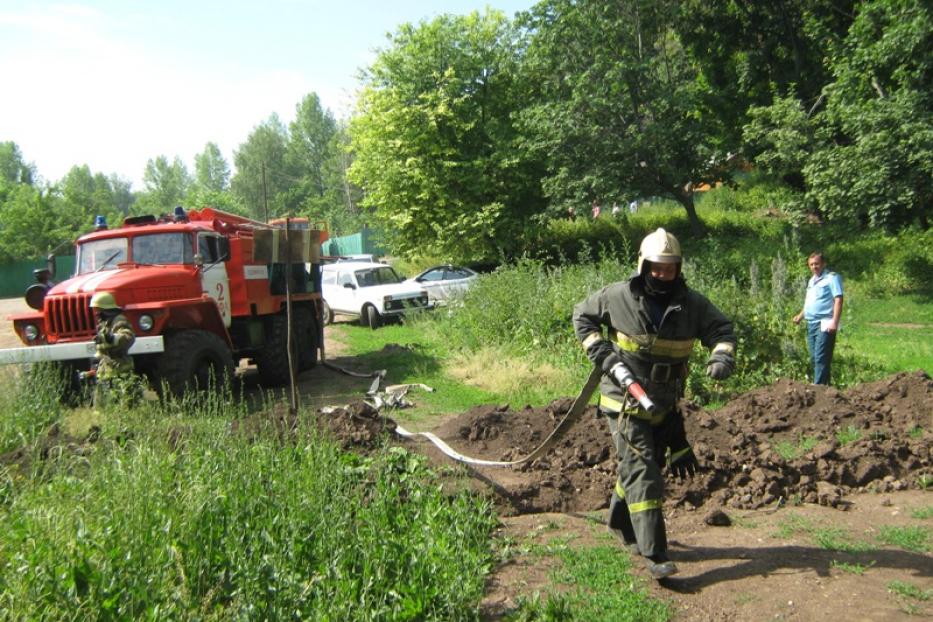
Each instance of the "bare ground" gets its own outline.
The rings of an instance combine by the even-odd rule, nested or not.
[[[678,621],[816,620],[832,616],[847,620],[901,620],[910,615],[933,615],[930,601],[903,598],[889,588],[895,581],[933,592],[931,519],[914,516],[923,509],[928,513],[933,500],[924,483],[933,479],[933,382],[924,372],[904,373],[844,391],[783,380],[741,396],[714,413],[686,403],[688,431],[705,471],[685,482],[669,481],[665,508],[672,554],[681,573],[661,583],[645,581],[653,595],[670,603]],[[541,542],[555,536],[579,546],[613,542],[605,533],[605,510],[615,475],[606,424],[590,411],[547,456],[523,468],[468,468],[474,489],[490,496],[503,518],[498,537]],[[433,431],[461,453],[486,459],[511,460],[527,453],[543,439],[570,405],[565,397],[542,409],[482,406],[448,419]],[[492,572],[482,607],[483,620],[498,620],[516,607],[519,597],[556,590],[540,557],[517,555]],[[394,425],[361,403],[321,421],[350,448],[362,437],[361,449],[372,445],[372,434],[393,435]],[[879,536],[887,528],[919,527],[928,533],[922,553],[885,544]],[[449,463],[432,445],[393,438],[394,442],[417,448],[438,464]],[[820,546],[819,536],[832,536],[843,545]],[[729,526],[713,526],[727,516]]]

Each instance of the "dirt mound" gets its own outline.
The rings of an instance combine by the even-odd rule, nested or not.
[[[93,425],[84,437],[70,435],[63,432],[60,425],[56,424],[52,425],[30,445],[20,447],[0,455],[0,466],[6,467],[12,474],[24,474],[29,472],[39,463],[60,458],[64,456],[85,456],[92,453],[101,436],[101,428]]]
[[[394,434],[396,423],[391,419],[385,418],[376,410],[364,402],[357,402],[349,405],[309,416],[305,410],[296,414],[290,413],[287,405],[281,403],[277,404],[268,412],[260,412],[232,422],[230,431],[252,437],[272,431],[283,441],[293,437],[309,426],[335,440],[343,449],[366,452],[378,448],[388,439],[397,438]]]
[[[688,403],[684,405],[688,435],[705,470],[686,482],[668,481],[668,507],[692,509],[712,501],[711,507],[758,508],[782,499],[845,506],[844,495],[863,489],[886,491],[916,488],[933,479],[933,381],[924,372],[904,373],[845,391],[784,380],[743,395],[713,413]],[[529,465],[514,469],[478,468],[473,471],[492,488],[501,512],[508,514],[555,511],[587,511],[605,507],[615,476],[615,463],[606,423],[596,417],[592,406],[550,453]],[[514,411],[507,406],[477,407],[445,423],[434,432],[462,454],[488,459],[513,460],[525,455],[544,439],[572,403],[566,397],[542,409],[525,408]],[[425,453],[437,455],[429,446]]]

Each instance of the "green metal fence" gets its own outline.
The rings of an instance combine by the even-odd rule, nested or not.
[[[0,298],[10,298],[22,296],[28,286],[36,282],[33,273],[33,269],[46,267],[46,262],[42,258],[0,265]],[[75,259],[74,255],[56,256],[56,271],[53,280],[57,282],[67,279],[74,273]]]
[[[346,236],[342,236],[330,239],[322,243],[322,254],[326,256],[341,256],[365,254],[372,254],[378,256],[386,255],[385,249],[376,241],[377,234],[367,228],[358,233]]]

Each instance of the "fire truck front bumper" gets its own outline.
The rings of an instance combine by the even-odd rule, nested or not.
[[[31,363],[47,361],[59,361],[89,359],[95,357],[96,347],[93,341],[36,346],[6,349],[0,349],[0,365]],[[129,355],[139,355],[160,353],[164,351],[164,345],[162,336],[154,336],[152,337],[138,337],[129,351]]]

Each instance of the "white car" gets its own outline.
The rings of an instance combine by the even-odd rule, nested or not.
[[[397,318],[409,313],[430,308],[427,292],[420,285],[407,282],[389,265],[380,263],[352,261],[327,264],[321,267],[324,308],[324,323],[330,323],[336,313],[360,317],[363,324],[375,328],[381,325],[387,318]]]
[[[430,268],[411,278],[408,282],[419,285],[427,291],[431,302],[437,304],[446,304],[453,298],[461,296],[478,278],[478,273],[468,268],[448,264]]]

